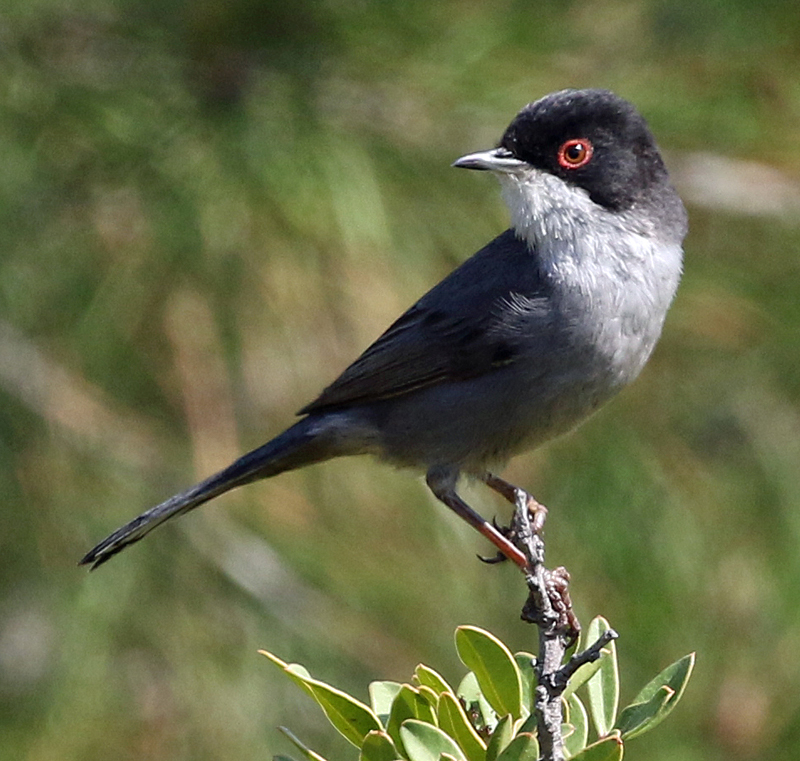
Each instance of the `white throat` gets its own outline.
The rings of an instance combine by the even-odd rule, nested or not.
[[[654,221],[635,207],[627,211],[615,212],[594,203],[585,189],[569,184],[548,172],[528,168],[512,172],[495,172],[501,185],[503,199],[509,208],[512,226],[518,236],[531,246],[544,269],[556,275],[560,272],[569,279],[570,273],[579,280],[609,277],[622,282],[641,273],[646,279],[653,277],[661,281],[667,280],[668,302],[674,293],[680,275],[682,254],[680,244],[671,244],[659,237]]]

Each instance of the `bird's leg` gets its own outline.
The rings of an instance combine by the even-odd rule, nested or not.
[[[458,471],[450,468],[431,468],[426,475],[426,481],[433,494],[441,501],[493,543],[502,555],[510,559],[526,572],[528,564],[525,555],[495,527],[481,516],[459,497],[455,490],[456,483],[458,476]]]
[[[478,477],[488,486],[516,507],[523,498],[527,503],[527,507],[532,519],[532,529],[536,534],[542,530],[548,512],[546,507],[540,503],[530,494],[524,490],[491,473],[487,472]]]

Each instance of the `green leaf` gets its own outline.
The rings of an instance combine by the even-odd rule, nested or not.
[[[308,761],[325,761],[324,757],[321,756],[309,748],[292,733],[288,728],[282,726],[278,728],[303,754]]]
[[[403,723],[410,719],[422,721],[434,725],[438,722],[435,713],[425,698],[415,688],[405,683],[398,692],[393,702],[386,727],[388,733],[400,751],[405,754],[402,736],[400,730]]]
[[[390,720],[395,717],[396,711],[396,707],[404,707],[408,709],[408,715],[404,718],[411,718],[437,725],[437,720],[435,707],[431,705],[426,695],[422,694],[421,692],[410,685],[404,684],[398,692],[392,704],[392,709],[390,715]]]
[[[537,741],[534,735],[530,733],[519,733],[508,745],[497,758],[497,761],[537,761],[539,754],[539,749]]]
[[[438,715],[440,728],[453,738],[463,750],[468,761],[485,761],[486,753],[486,746],[469,721],[463,707],[451,692],[443,692],[439,698]]]
[[[497,716],[482,693],[475,674],[471,670],[464,677],[458,687],[457,696],[463,700],[471,722],[478,730],[487,729],[492,730],[497,722]]]
[[[331,724],[350,742],[357,747],[361,746],[366,736],[370,731],[384,729],[378,718],[369,707],[345,693],[325,683],[303,675],[300,670],[265,651],[258,651],[277,665],[294,681],[302,686],[315,700],[320,706]]]
[[[623,754],[623,741],[615,731],[611,735],[588,746],[578,754],[570,759],[570,761],[621,761]]]
[[[599,737],[603,737],[607,735],[614,725],[619,699],[619,677],[615,643],[612,639],[603,649],[603,654],[597,662],[599,666],[596,672],[586,683],[593,723]],[[599,616],[591,622],[587,632],[587,642],[591,644],[605,631],[610,628],[608,622],[603,618]]]
[[[573,693],[589,680],[597,671],[600,667],[600,659],[587,663],[580,666],[570,679],[568,684],[562,695],[565,700]],[[601,626],[601,622],[607,624],[603,618],[598,616],[590,622],[589,628],[583,630],[576,646],[576,652],[579,652],[592,645],[597,639],[602,631]]]
[[[291,757],[280,754],[273,756],[273,761],[294,761],[296,760]]]
[[[348,740],[357,747],[361,746],[366,736],[370,731],[379,730],[383,728],[377,717],[367,706],[341,691],[315,680],[308,682],[315,700],[322,708],[331,724]]]
[[[420,695],[429,705],[434,713],[437,711],[439,700],[439,695],[431,688],[425,685],[421,685],[417,688]]]
[[[599,670],[601,658],[590,663],[586,663],[579,667],[570,679],[567,686],[562,694],[562,698],[567,699],[573,694],[595,674]]]
[[[647,701],[643,703],[634,703],[623,709],[617,721],[617,726],[625,740],[634,737],[652,728],[657,723],[656,719],[661,714],[660,722],[666,714],[668,703],[675,693],[669,688],[662,685],[656,693]]]
[[[616,725],[626,740],[636,736],[657,726],[674,708],[682,696],[694,667],[695,654],[691,653],[672,664],[662,671],[641,690],[632,703],[622,711]]]
[[[564,743],[567,757],[573,756],[580,752],[586,745],[588,740],[588,727],[589,721],[586,709],[581,701],[577,696],[573,694],[566,701],[568,717],[568,721],[572,731],[568,735],[564,733]]]
[[[486,761],[495,761],[510,743],[514,735],[514,721],[509,713],[499,721],[492,734],[487,745],[486,754]]]
[[[522,733],[536,733],[538,730],[538,722],[535,713],[531,713],[531,715],[526,719],[521,722],[516,722],[515,725],[517,734]]]
[[[392,702],[402,687],[400,683],[389,681],[375,681],[370,684],[368,689],[370,697],[370,701],[373,712],[377,715],[383,726],[386,726],[391,709]]]
[[[278,666],[287,676],[299,686],[309,695],[313,698],[313,694],[308,686],[307,680],[311,679],[309,672],[300,664],[288,664],[270,652],[263,650],[259,650],[258,653],[263,655],[274,664]]]
[[[577,669],[570,679],[567,686],[562,694],[563,699],[568,699],[570,695],[574,693],[594,675],[600,667],[600,658],[590,663],[585,663]],[[587,645],[584,641],[586,630],[584,630],[581,635],[577,651],[582,651]],[[596,639],[588,643],[591,646]]]
[[[409,761],[439,761],[440,754],[447,754],[459,759],[463,759],[464,755],[453,739],[437,727],[425,722],[412,719],[407,719],[400,728],[400,733]]]
[[[533,709],[533,704],[536,682],[534,667],[535,655],[525,652],[519,652],[514,654],[514,659],[520,673],[522,689],[522,697],[523,715],[529,714]]]
[[[362,745],[359,757],[359,761],[395,761],[401,757],[389,735],[384,731],[371,731],[366,737]]]
[[[515,720],[522,716],[522,686],[520,672],[515,660],[506,646],[492,634],[476,627],[460,626],[456,631],[456,645],[460,659],[470,669],[474,672],[484,696],[498,715],[503,716],[509,713]]]
[[[454,694],[453,690],[441,675],[433,669],[423,664],[418,664],[415,670],[415,681],[421,686],[427,686],[434,690],[437,694],[441,694],[445,692],[450,692]]]

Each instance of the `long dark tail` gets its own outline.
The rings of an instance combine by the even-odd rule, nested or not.
[[[330,458],[340,453],[326,445],[325,434],[321,434],[319,422],[310,416],[300,421],[264,445],[244,455],[226,468],[203,481],[148,510],[117,530],[92,549],[81,559],[80,564],[91,564],[94,570],[126,547],[138,541],[157,526],[174,517],[187,512],[231,489],[308,464]]]

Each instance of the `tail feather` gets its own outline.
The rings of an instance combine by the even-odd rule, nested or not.
[[[130,545],[138,541],[159,525],[172,518],[187,512],[220,495],[239,486],[314,462],[326,459],[337,454],[325,447],[323,439],[315,429],[313,418],[305,418],[262,446],[244,455],[226,468],[203,481],[148,510],[114,532],[88,552],[80,561],[79,565],[91,565],[93,570]]]

